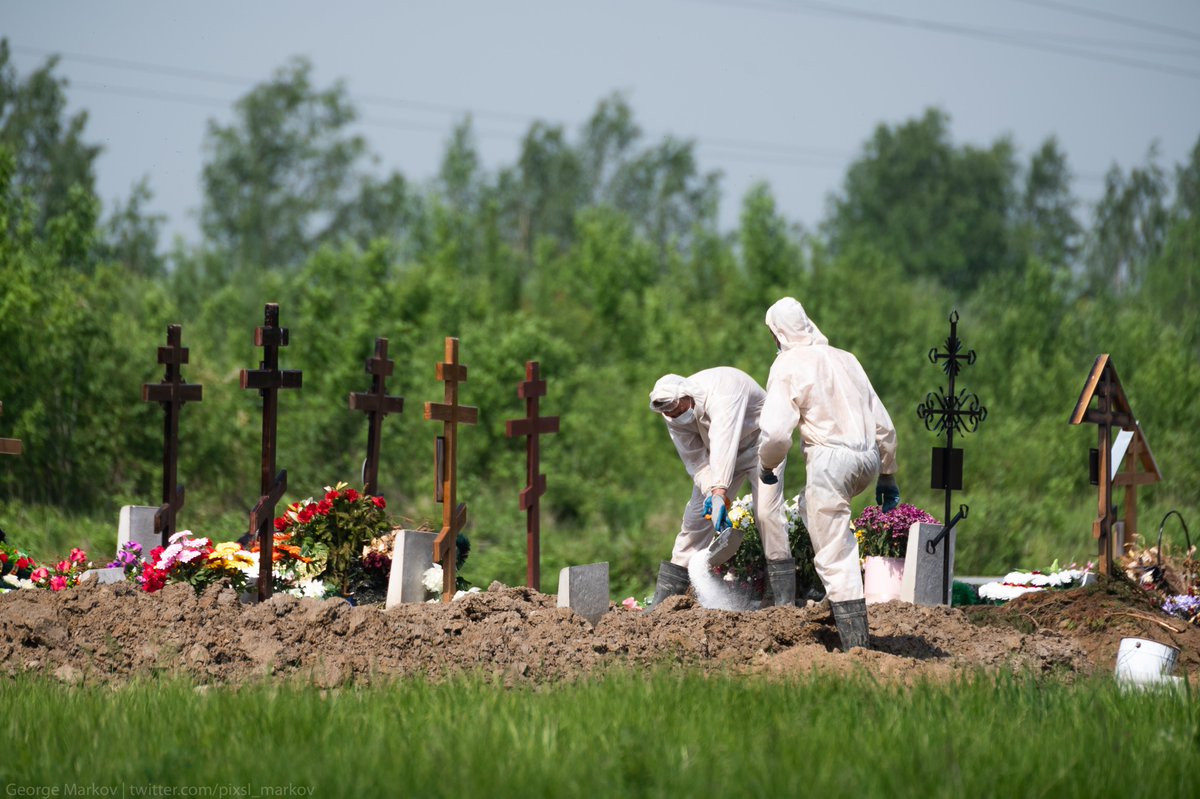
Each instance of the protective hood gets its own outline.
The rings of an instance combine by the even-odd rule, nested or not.
[[[705,392],[703,388],[695,382],[676,374],[666,374],[658,380],[649,395],[651,409],[660,413],[671,408],[682,397],[692,397],[698,407],[703,407]]]
[[[782,352],[797,346],[828,345],[828,340],[809,318],[800,302],[791,297],[785,297],[771,306],[766,313],[766,324],[778,341]]]

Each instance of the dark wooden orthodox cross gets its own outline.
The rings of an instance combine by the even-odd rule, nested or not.
[[[288,329],[279,327],[279,305],[270,303],[265,306],[264,325],[255,330],[255,345],[263,348],[264,354],[258,370],[241,369],[240,380],[241,388],[258,390],[263,399],[260,497],[249,516],[249,535],[258,537],[260,561],[258,596],[259,601],[269,598],[272,594],[273,524],[275,507],[288,487],[286,469],[276,473],[277,413],[278,389],[301,388],[303,374],[299,371],[281,371],[278,367],[278,349],[288,345]]]
[[[21,455],[23,450],[21,439],[0,438],[0,454],[5,455]],[[3,415],[3,403],[0,401],[0,415]]]
[[[181,325],[173,324],[167,326],[167,345],[157,349],[157,362],[165,366],[165,376],[159,384],[142,384],[142,401],[160,403],[164,410],[162,502],[154,518],[155,531],[161,533],[161,541],[164,548],[176,531],[176,518],[185,501],[185,488],[177,479],[180,411],[184,403],[202,401],[202,385],[183,382],[180,366],[188,362],[188,349],[181,346]]]
[[[368,443],[362,476],[365,494],[374,495],[378,493],[378,469],[383,418],[389,413],[403,413],[403,398],[387,396],[386,378],[394,372],[394,361],[387,358],[388,340],[382,337],[376,339],[374,356],[366,360],[366,372],[372,376],[372,386],[369,392],[350,393],[348,402],[350,409],[365,412],[368,417]]]
[[[454,597],[456,582],[457,535],[465,526],[467,519],[466,504],[456,502],[457,436],[457,424],[476,424],[478,410],[474,407],[459,405],[458,384],[467,381],[467,367],[458,362],[459,339],[448,336],[445,340],[445,362],[437,364],[437,379],[445,383],[444,403],[424,403],[424,419],[443,422],[443,434],[435,440],[435,499],[443,504],[443,525],[433,544],[433,560],[441,565],[443,572],[442,602],[450,602]]]
[[[939,545],[959,521],[966,518],[969,510],[967,505],[960,505],[958,514],[951,517],[953,489],[962,490],[963,450],[952,447],[955,432],[962,434],[975,432],[988,414],[976,395],[965,390],[956,391],[956,378],[964,365],[975,364],[976,356],[974,349],[963,352],[963,345],[957,334],[958,313],[954,310],[949,318],[951,332],[945,342],[945,353],[933,348],[928,353],[929,361],[936,365],[941,361],[941,366],[948,379],[947,389],[928,393],[925,401],[917,407],[917,416],[924,421],[927,430],[946,435],[946,447],[933,447],[931,467],[931,488],[945,491],[945,505],[942,531],[926,544],[929,554],[934,554]],[[948,544],[943,547],[943,583],[946,593],[942,604],[950,604],[951,576],[949,572],[950,548]]]
[[[1096,359],[1069,421],[1074,426],[1085,422],[1098,424],[1098,439],[1096,471],[1098,478],[1098,514],[1093,523],[1093,537],[1097,540],[1101,574],[1113,573],[1112,530],[1117,517],[1112,502],[1113,477],[1111,468],[1112,432],[1114,426],[1129,431],[1136,431],[1136,422],[1114,366],[1108,354],[1101,354]],[[1091,408],[1094,399],[1096,406]]]
[[[527,485],[520,493],[520,508],[527,512],[527,585],[536,590],[540,590],[540,536],[539,499],[546,491],[546,476],[539,473],[539,435],[559,432],[559,417],[539,417],[539,397],[545,396],[547,389],[545,380],[540,379],[538,361],[526,361],[526,380],[518,384],[518,397],[526,399],[526,418],[506,421],[506,437],[525,436],[527,457]]]

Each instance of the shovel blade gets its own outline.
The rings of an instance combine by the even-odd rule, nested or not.
[[[708,548],[710,553],[709,558],[709,565],[715,567],[727,562],[734,556],[741,544],[744,536],[744,531],[733,527],[729,527],[716,535]]]

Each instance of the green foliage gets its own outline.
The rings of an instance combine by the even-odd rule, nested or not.
[[[26,676],[0,681],[5,757],[0,760],[0,780],[15,787],[97,785],[180,792],[244,787],[265,796],[273,789],[319,796],[525,797],[830,796],[946,797],[1047,794],[1058,796],[1127,796],[1181,796],[1200,767],[1200,726],[1194,701],[1167,694],[1122,692],[1112,679],[1066,680],[981,676],[947,682],[883,683],[832,675],[780,680],[657,669],[648,673],[621,671],[599,678],[514,688],[483,674],[438,683],[408,680],[324,690],[307,683],[259,683],[203,692],[186,681],[156,681],[117,686],[69,686]],[[828,747],[830,730],[853,730],[848,746]],[[780,752],[808,752],[800,768],[780,760]],[[129,740],[156,742],[132,758]],[[405,757],[395,757],[397,742],[405,742]],[[321,757],[297,757],[296,752],[318,752]]]

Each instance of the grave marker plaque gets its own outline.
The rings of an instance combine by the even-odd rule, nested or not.
[[[372,386],[369,392],[350,393],[348,402],[350,409],[366,413],[368,417],[368,441],[366,458],[363,470],[364,494],[378,495],[378,470],[383,419],[389,413],[400,414],[403,410],[403,398],[387,395],[386,378],[394,372],[394,362],[387,357],[388,342],[387,338],[377,338],[375,344],[375,355],[366,360],[366,372],[372,376]]]
[[[165,547],[176,530],[177,513],[184,504],[185,494],[184,486],[178,483],[177,476],[180,410],[185,402],[200,402],[202,398],[202,385],[184,383],[181,373],[181,366],[188,362],[188,349],[181,346],[181,325],[174,324],[167,327],[167,346],[158,348],[157,363],[165,365],[165,376],[159,384],[142,384],[142,401],[160,403],[164,410],[162,502],[156,513],[154,521],[155,532],[160,535],[161,545]]]
[[[260,497],[249,515],[249,535],[258,539],[259,545],[260,567],[258,587],[258,600],[265,600],[272,595],[273,529],[274,509],[287,487],[287,470],[276,472],[277,416],[278,390],[283,389],[301,388],[303,374],[299,371],[283,371],[279,370],[278,349],[288,345],[288,329],[279,326],[279,306],[271,302],[265,306],[263,326],[255,328],[255,345],[264,349],[264,356],[257,370],[241,369],[240,384],[242,389],[258,390],[263,400]]]
[[[527,484],[520,494],[520,509],[527,512],[527,586],[540,591],[540,522],[539,499],[546,491],[546,476],[539,473],[539,435],[559,432],[559,417],[539,417],[539,398],[546,395],[546,381],[540,379],[538,362],[529,360],[526,364],[526,380],[518,384],[518,397],[526,399],[526,418],[506,421],[506,433],[507,437],[526,436],[527,470]]]
[[[453,598],[456,586],[456,574],[457,536],[467,522],[467,509],[465,503],[456,503],[457,436],[459,424],[477,424],[478,408],[459,405],[459,384],[467,381],[467,367],[458,362],[459,339],[448,336],[445,340],[445,361],[437,365],[437,379],[444,382],[444,403],[425,402],[424,415],[426,420],[443,422],[443,435],[438,437],[435,444],[435,499],[443,504],[443,524],[433,544],[433,560],[441,564],[443,571],[442,602],[450,602]]]

